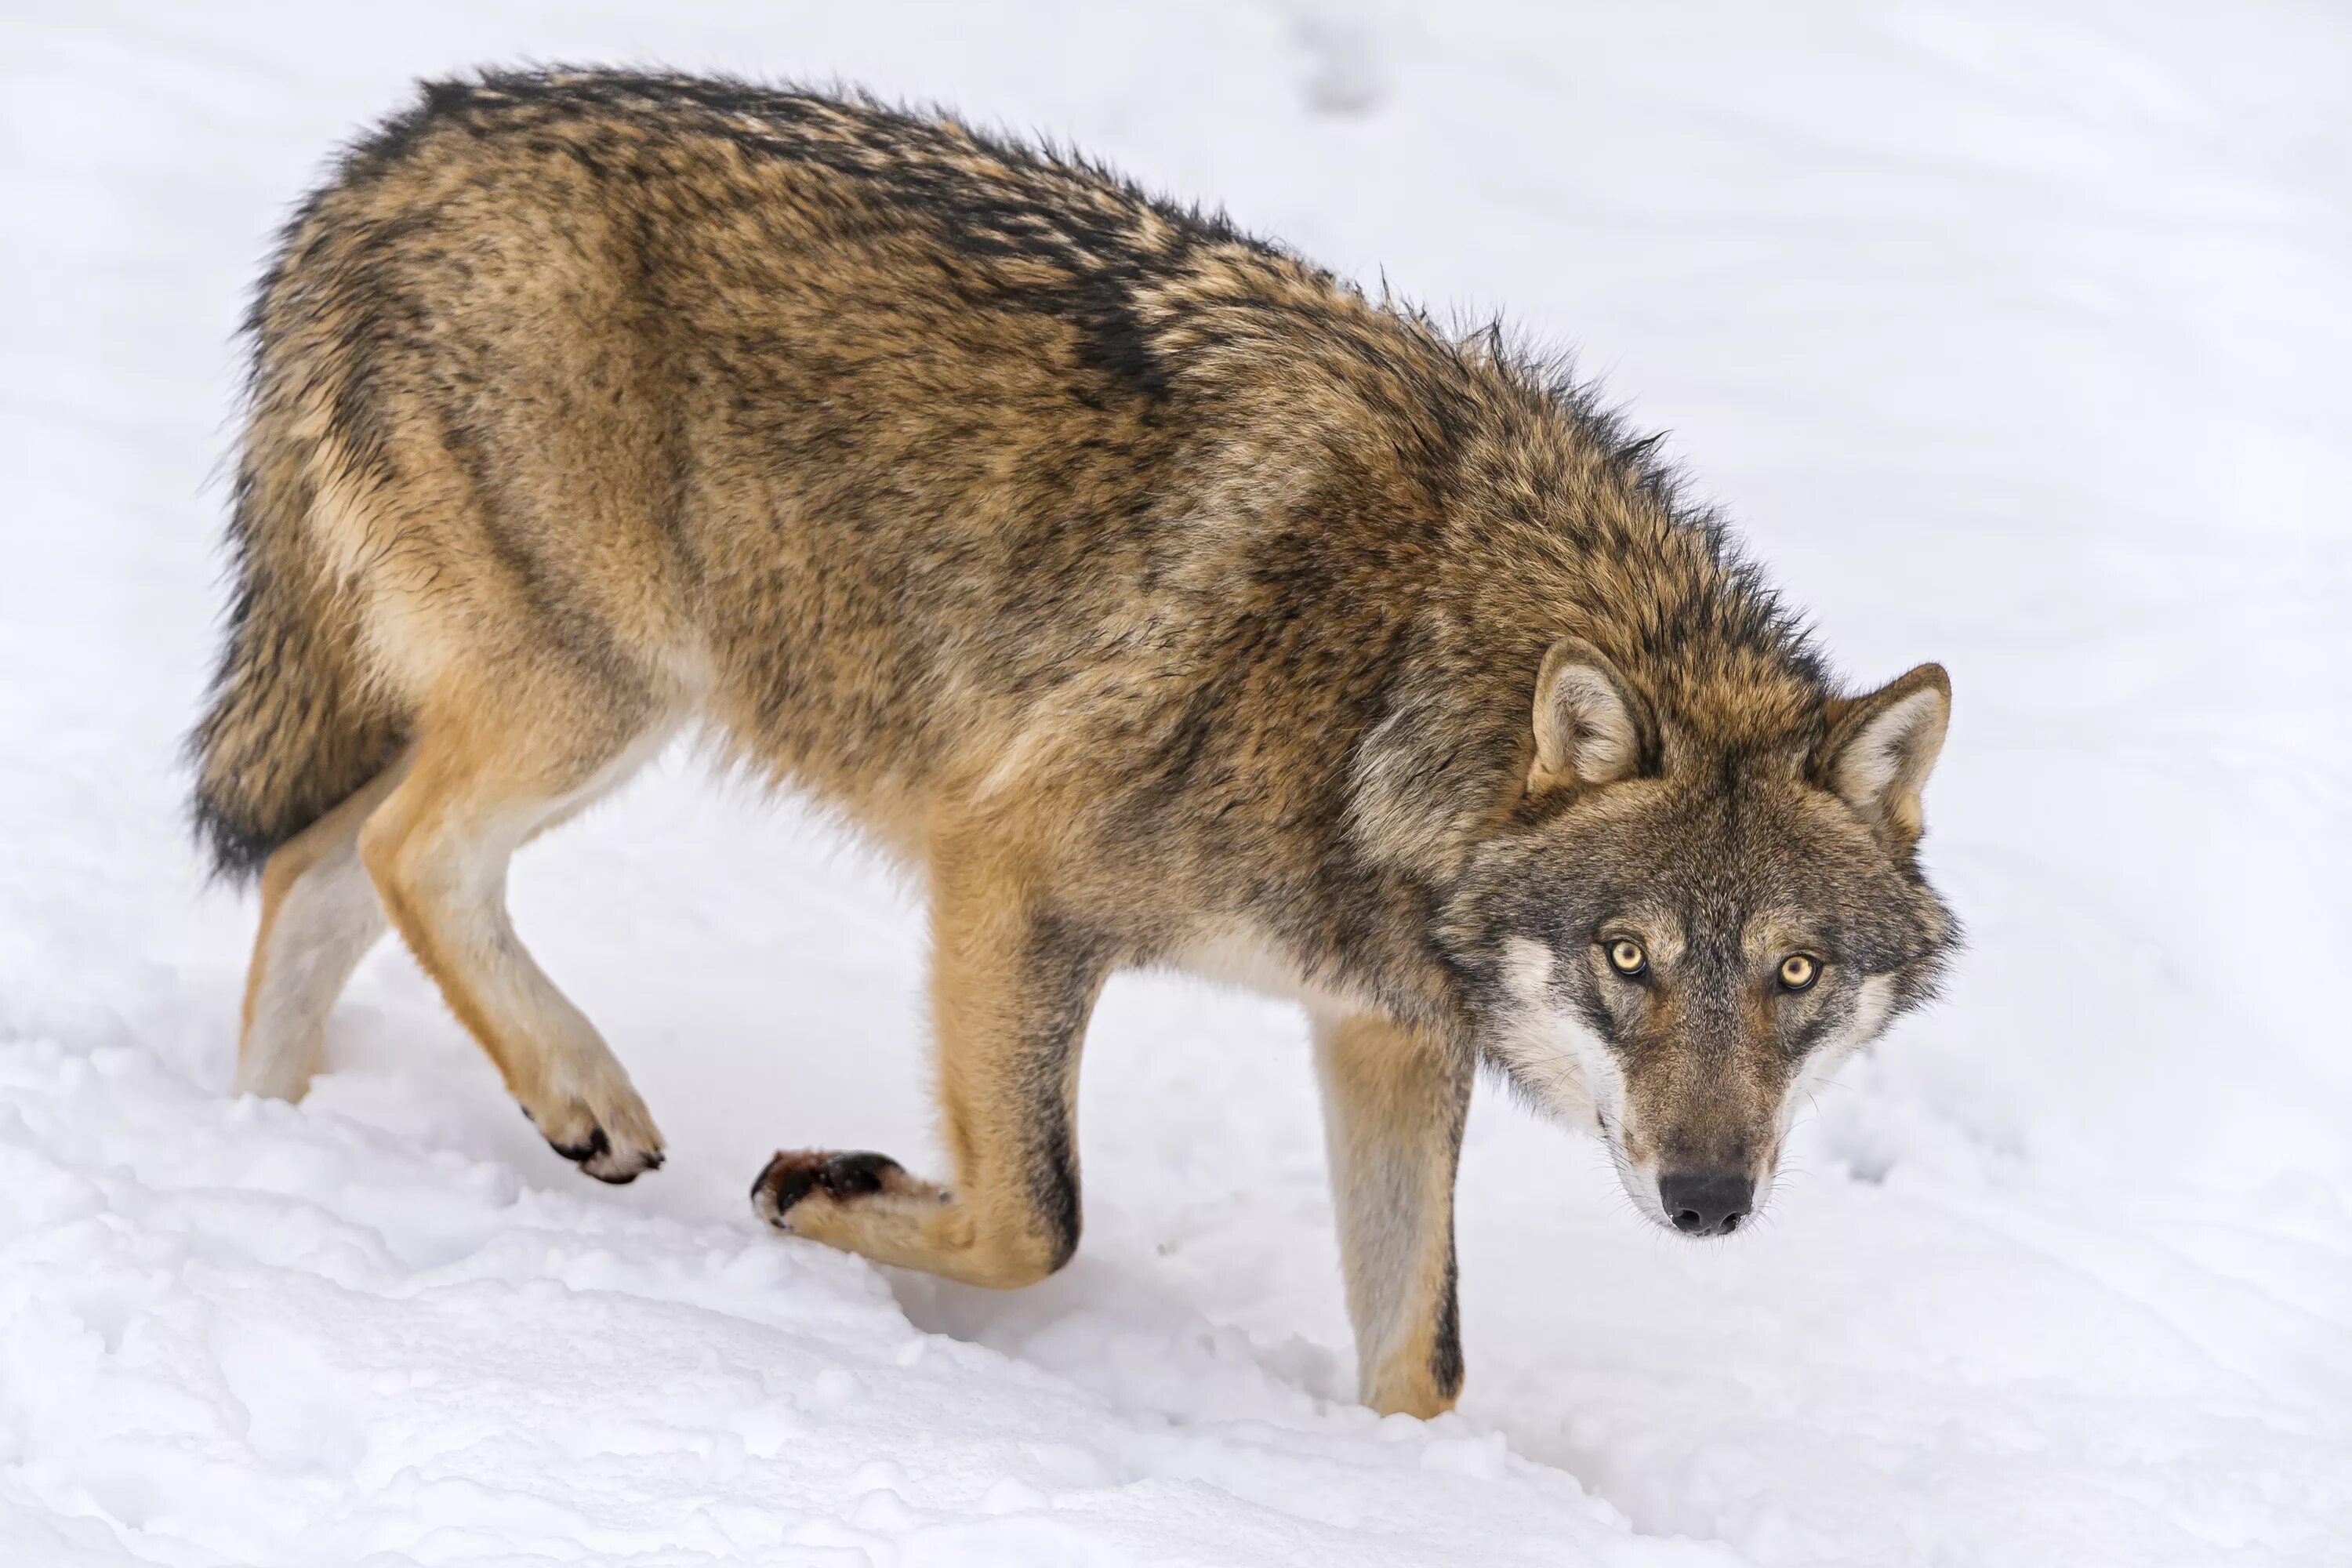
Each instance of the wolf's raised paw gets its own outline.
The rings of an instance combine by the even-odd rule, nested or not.
[[[885,1192],[912,1191],[927,1186],[909,1176],[897,1161],[872,1152],[780,1151],[771,1159],[752,1185],[751,1195],[755,1214],[777,1228],[790,1230],[789,1211],[813,1194],[820,1193],[835,1200],[848,1200]]]

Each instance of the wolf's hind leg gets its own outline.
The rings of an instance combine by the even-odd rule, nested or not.
[[[782,1152],[762,1172],[752,1193],[754,1210],[778,1228],[885,1262],[992,1288],[1035,1283],[1066,1263],[1078,1242],[1080,1206],[1075,1126],[1079,1056],[1086,1025],[1110,963],[1109,947],[1097,936],[1042,912],[1023,892],[1019,875],[982,848],[969,855],[952,850],[933,855],[933,990],[939,1091],[954,1177],[947,1189],[910,1176],[893,1161],[872,1153]]]
[[[383,908],[358,855],[360,828],[406,773],[404,757],[270,856],[263,870],[261,919],[245,994],[236,1087],[237,1091],[291,1101],[301,1100],[321,1061],[326,1019],[355,967],[387,929]]]
[[[513,851],[532,835],[617,785],[651,755],[665,732],[649,713],[618,725],[610,714],[577,717],[484,699],[445,702],[420,717],[411,769],[359,832],[359,854],[392,921],[456,1015],[495,1062],[509,1089],[550,1143],[597,1178],[621,1184],[662,1163],[660,1134],[624,1069],[591,1023],[551,982],[516,936],[506,905],[507,869]]]
[[[1453,1407],[1464,1373],[1458,1328],[1453,1219],[1454,1184],[1473,1077],[1473,1066],[1436,1043],[1373,1016],[1316,1021],[1315,1038],[1349,1309],[1358,1345],[1360,1396],[1380,1412],[1431,1416]]]

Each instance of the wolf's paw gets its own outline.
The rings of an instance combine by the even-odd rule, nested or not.
[[[808,1228],[793,1223],[793,1210],[814,1198],[819,1207],[829,1207],[883,1194],[898,1196],[937,1196],[939,1189],[908,1174],[899,1163],[887,1156],[868,1152],[780,1151],[772,1158],[753,1184],[751,1194],[754,1214],[780,1230],[808,1235]]]
[[[536,1108],[527,1104],[522,1109],[556,1152],[578,1163],[585,1173],[613,1184],[624,1184],[665,1163],[661,1137],[645,1104],[625,1079],[587,1092],[555,1096]]]

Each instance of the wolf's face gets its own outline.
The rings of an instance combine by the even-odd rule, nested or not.
[[[1476,981],[1484,1055],[1544,1110],[1601,1132],[1634,1205],[1659,1223],[1698,1237],[1731,1233],[1768,1195],[1790,1121],[1809,1087],[1928,994],[1956,937],[1953,919],[1916,868],[1919,789],[1942,735],[1948,698],[1941,669],[1926,666],[1877,694],[1840,707],[1822,742],[1636,777],[1640,719],[1604,665],[1580,646],[1580,662],[1545,673],[1554,695],[1565,679],[1570,710],[1551,731],[1538,716],[1538,781],[1569,793],[1540,826],[1489,843],[1451,911],[1447,938]]]

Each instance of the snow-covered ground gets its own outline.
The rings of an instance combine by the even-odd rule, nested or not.
[[[0,1561],[11,1564],[501,1563],[2044,1565],[2352,1563],[2352,16],[2340,4],[1459,6],[1410,12],[1260,0],[1158,7],[463,0],[337,6],[0,0]],[[1301,1025],[1278,1006],[1168,980],[1121,980],[1094,1027],[1083,1110],[1088,1237],[1066,1275],[1011,1297],[889,1274],[756,1228],[742,1191],[775,1145],[926,1147],[918,919],[878,870],[801,814],[711,786],[683,757],[518,866],[519,923],[627,1060],[671,1140],[670,1167],[626,1191],[594,1186],[544,1150],[396,947],[370,960],[336,1019],[331,1074],[299,1110],[226,1097],[250,905],[205,886],[182,827],[175,751],[210,661],[234,322],[268,235],[331,146],[425,73],[529,56],[844,79],[1071,139],[1356,275],[1573,345],[1722,499],[1857,683],[1936,657],[1955,674],[1958,718],[1930,798],[1931,861],[1974,933],[1954,992],[1825,1094],[1761,1233],[1694,1247],[1638,1222],[1593,1146],[1482,1101],[1461,1181],[1465,1403],[1428,1426],[1357,1409]]]

